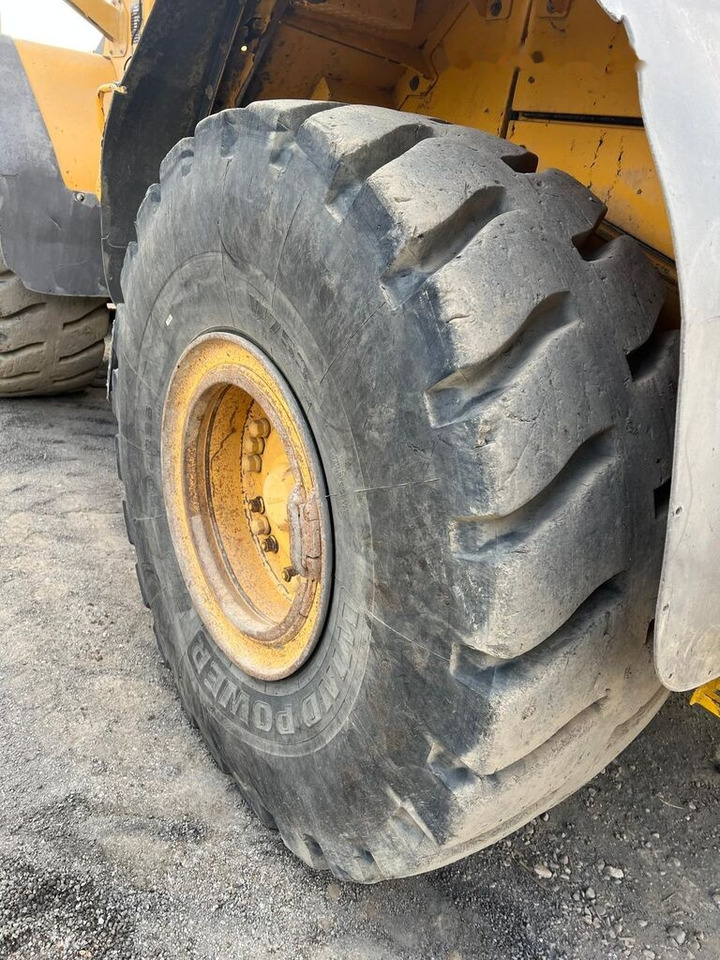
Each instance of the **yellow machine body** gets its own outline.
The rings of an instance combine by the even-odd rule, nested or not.
[[[388,5],[371,0],[279,3],[258,3],[258,18],[267,28],[263,38],[269,40],[255,85],[254,98],[296,97],[370,103],[415,112],[474,127],[526,145],[540,157],[541,167],[558,166],[588,185],[608,206],[608,224],[641,240],[660,260],[666,274],[672,276],[673,243],[659,181],[642,122],[637,86],[637,61],[622,25],[612,21],[594,0],[565,0],[549,6],[536,0],[404,0]],[[104,100],[121,77],[132,43],[128,1],[117,7],[104,0],[73,0],[71,5],[106,34],[103,54],[82,54],[18,41],[17,47],[54,146],[65,183],[72,190],[96,190],[100,145],[96,100]],[[153,4],[146,0],[142,7],[146,21]],[[253,66],[250,50],[244,71]]]
[[[98,54],[78,52],[17,40],[15,45],[49,135],[63,181],[69,190],[90,193],[98,192],[102,129],[98,114],[99,88],[114,81],[117,77],[112,61]]]
[[[380,4],[331,0],[323,4],[293,3],[278,25],[253,94],[261,98],[296,96],[366,102],[419,113],[478,128],[525,145],[540,157],[540,168],[558,167],[585,183],[608,205],[608,223],[615,230],[633,235],[651,250],[666,276],[674,277],[672,238],[660,184],[644,128],[638,99],[637,60],[622,25],[611,20],[594,0],[572,0],[552,5],[534,0],[466,0],[393,3],[379,21]]]

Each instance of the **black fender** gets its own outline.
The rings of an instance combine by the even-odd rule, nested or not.
[[[93,297],[107,295],[101,251],[100,205],[97,196],[90,193],[74,193],[64,183],[45,123],[14,43],[9,37],[0,36],[0,253],[5,263],[31,290],[45,294]]]
[[[200,4],[195,0],[157,0],[121,82],[125,92],[114,95],[106,125],[102,157],[102,218],[105,271],[111,297],[117,302],[121,301],[120,275],[127,245],[135,238],[135,216],[149,186],[158,180],[160,163],[172,147],[182,138],[193,135],[197,123],[211,112],[230,48],[248,4],[235,0],[221,0]]]

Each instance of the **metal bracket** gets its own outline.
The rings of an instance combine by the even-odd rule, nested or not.
[[[296,487],[289,498],[288,509],[288,517],[290,529],[291,558],[294,570],[301,575],[310,579],[319,579],[322,573],[323,539],[323,532],[317,495],[313,493],[309,499],[303,499],[302,492]]]

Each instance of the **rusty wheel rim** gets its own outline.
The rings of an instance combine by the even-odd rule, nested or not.
[[[172,539],[184,580],[197,611],[212,638],[243,671],[259,680],[278,680],[290,676],[306,662],[320,637],[326,616],[332,575],[332,545],[330,515],[319,457],[305,418],[282,374],[256,346],[235,334],[213,333],[198,338],[184,352],[173,373],[164,404],[161,445],[163,493]]]

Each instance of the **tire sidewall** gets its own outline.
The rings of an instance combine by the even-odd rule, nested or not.
[[[334,568],[333,587],[323,632],[308,663],[286,680],[266,682],[251,678],[230,660],[212,639],[194,610],[177,562],[154,565],[158,575],[168,578],[161,591],[183,615],[174,617],[173,650],[167,652],[177,665],[179,686],[192,698],[201,717],[215,716],[225,734],[237,728],[245,745],[270,755],[301,756],[314,753],[331,740],[350,714],[365,674],[370,647],[369,588],[373,580],[370,518],[364,498],[349,496],[349,490],[362,488],[362,474],[351,426],[341,405],[333,401],[331,380],[318,380],[312,358],[317,349],[311,328],[276,289],[272,307],[255,284],[251,287],[237,269],[228,283],[232,308],[228,313],[227,272],[219,258],[210,254],[192,259],[174,271],[164,285],[147,324],[140,351],[138,383],[143,394],[138,404],[147,417],[144,442],[148,479],[161,476],[161,439],[162,407],[173,372],[183,352],[195,340],[208,333],[221,331],[240,335],[257,345],[281,371],[307,416],[325,472],[333,524]],[[157,559],[174,555],[160,483],[137,484],[136,492],[155,501],[144,505],[147,516],[157,515],[150,554]],[[121,410],[118,419],[127,423],[132,419]]]

